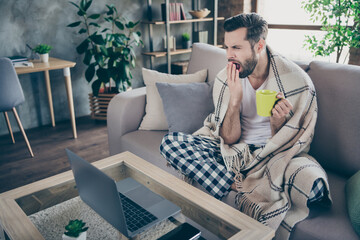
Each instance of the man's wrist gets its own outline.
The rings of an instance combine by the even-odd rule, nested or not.
[[[284,124],[285,126],[286,121],[286,117],[283,117],[279,119],[271,117],[270,118],[270,123],[273,135],[274,135],[281,129]]]

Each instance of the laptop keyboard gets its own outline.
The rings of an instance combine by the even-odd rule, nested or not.
[[[157,219],[157,217],[152,214],[131,200],[125,196],[123,194],[119,193],[121,200],[125,217],[128,229],[132,232],[133,232],[150,223]]]

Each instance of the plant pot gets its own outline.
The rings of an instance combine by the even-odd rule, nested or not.
[[[189,49],[191,46],[191,41],[184,41],[182,42],[183,48],[184,49]]]
[[[45,53],[47,54],[39,54],[40,58],[40,61],[44,63],[47,63],[49,58],[49,53]]]
[[[104,93],[99,93],[98,96],[94,96],[91,92],[89,95],[90,108],[91,114],[91,118],[93,119],[102,120],[106,120],[107,118],[107,111],[108,105],[111,100],[117,93],[108,93],[110,94]]]
[[[64,234],[62,235],[62,239],[65,240],[86,240],[86,238],[87,232],[85,231],[86,232],[82,232],[77,238],[68,236]]]

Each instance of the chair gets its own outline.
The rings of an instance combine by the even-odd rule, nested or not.
[[[12,111],[14,115],[27,145],[29,151],[32,157],[34,157],[31,147],[18,115],[15,107],[20,104],[24,102],[25,98],[24,97],[23,91],[21,86],[17,75],[10,59],[6,58],[0,58],[0,112],[4,112],[4,114],[6,121],[13,143],[15,142],[7,111]]]

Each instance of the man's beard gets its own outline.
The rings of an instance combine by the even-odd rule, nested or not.
[[[246,59],[244,64],[238,61],[234,61],[236,65],[237,64],[240,64],[242,70],[243,71],[239,72],[239,78],[245,78],[252,74],[258,62],[258,58],[256,57],[254,49],[252,49],[252,55],[250,58]]]
[[[245,78],[252,74],[258,62],[258,60],[255,55],[254,53],[251,58],[247,59],[244,64],[240,63],[241,67],[243,69],[240,73],[239,71],[239,78]]]

